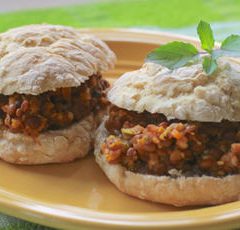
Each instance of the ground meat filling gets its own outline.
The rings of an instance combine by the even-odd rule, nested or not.
[[[180,174],[188,176],[197,175],[223,176],[231,174],[236,174],[240,172],[240,122],[233,122],[223,121],[219,123],[203,122],[190,122],[175,120],[168,121],[164,115],[145,112],[140,114],[122,109],[113,106],[110,110],[108,119],[105,125],[110,134],[102,145],[101,150],[109,163],[114,164],[119,163],[131,171],[147,174],[158,175],[169,175],[176,176]]]
[[[90,114],[91,112],[95,112],[106,106],[108,103],[106,99],[106,90],[109,86],[108,81],[103,80],[100,74],[90,76],[90,79],[78,87],[64,88],[57,89],[56,91],[50,91],[36,96],[34,95],[15,94],[8,96],[0,95],[0,116],[4,126],[14,133],[24,133],[33,137],[37,137],[42,132],[49,130],[53,130],[65,128],[74,123],[79,121]]]

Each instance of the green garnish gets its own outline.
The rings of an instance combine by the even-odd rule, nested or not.
[[[169,69],[173,69],[178,68],[185,65],[195,58],[198,54],[198,50],[191,44],[175,41],[164,45],[163,45],[156,49],[148,55],[147,60],[148,61],[154,62],[160,64],[169,68]]]
[[[205,72],[209,75],[210,75],[215,72],[215,71],[217,68],[217,64],[216,59],[212,58],[214,57],[206,56],[208,57],[204,57],[202,65],[203,65],[203,68]]]
[[[216,71],[217,67],[217,59],[222,56],[240,57],[240,35],[231,35],[224,40],[221,45],[219,49],[214,49],[215,39],[210,24],[201,20],[197,27],[197,31],[201,42],[201,46],[204,52],[199,52],[196,47],[191,44],[177,41],[171,42],[161,46],[153,51],[147,55],[146,60],[148,62],[153,62],[164,66],[170,69],[175,69],[189,64],[202,59],[203,68],[207,75],[211,75]]]
[[[197,32],[201,42],[201,46],[203,50],[205,50],[209,53],[211,53],[214,47],[214,41],[215,43],[213,32],[211,28],[210,24],[207,23],[201,20],[197,27]]]

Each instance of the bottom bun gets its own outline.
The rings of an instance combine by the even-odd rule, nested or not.
[[[30,165],[35,164],[58,163],[69,162],[75,159],[83,157],[91,150],[92,146],[94,130],[95,130],[95,121],[93,115],[89,115],[89,116],[79,122],[74,124],[68,128],[63,129],[59,130],[49,131],[43,133],[38,136],[36,140],[29,136],[23,134],[17,133],[12,133],[5,129],[4,128],[0,129],[0,158],[8,162],[18,164],[26,164]]]
[[[130,171],[118,164],[109,164],[106,160],[103,154],[100,153],[100,146],[107,137],[108,133],[104,126],[103,122],[96,132],[95,155],[97,162],[111,182],[121,191],[135,197],[142,199],[160,203],[169,204],[180,207],[182,206],[201,205],[212,205],[221,204],[233,201],[239,200],[240,192],[240,175],[231,175],[220,178],[208,176],[199,176],[188,177],[180,176],[177,178],[173,178],[169,176],[157,176],[134,173]]]

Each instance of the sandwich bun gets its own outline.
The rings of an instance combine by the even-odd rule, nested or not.
[[[78,158],[81,158],[87,155],[92,148],[93,137],[94,133],[93,131],[96,127],[96,123],[93,115],[92,114],[79,122],[74,124],[67,128],[58,130],[48,131],[44,132],[39,135],[36,140],[31,137],[24,134],[18,133],[12,133],[5,129],[0,129],[0,158],[7,162],[17,164],[31,165],[38,164],[55,163],[59,163],[70,162]]]
[[[142,68],[138,70],[126,73],[116,81],[114,85],[108,94],[108,98],[113,105],[132,111],[140,112],[147,111],[151,113],[162,113],[169,119],[175,119],[208,122],[219,122],[223,120],[234,121],[240,121],[240,79],[239,75],[240,71],[240,59],[228,58],[220,58],[218,61],[218,69],[213,75],[207,76],[202,67],[202,64],[199,63],[173,70],[167,68],[157,64],[151,63],[144,64]]]
[[[47,91],[52,91],[62,87],[77,87],[86,81],[94,74],[113,68],[116,58],[114,53],[108,48],[106,44],[99,39],[93,36],[82,34],[77,30],[69,27],[48,25],[31,25],[14,29],[0,35],[0,94],[9,95],[15,93],[37,95]]]

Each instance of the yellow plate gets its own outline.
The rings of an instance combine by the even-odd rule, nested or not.
[[[42,224],[59,228],[70,229],[147,229],[189,229],[214,228],[218,229],[235,228],[240,226],[240,202],[236,202],[214,207],[190,208],[176,208],[169,206],[161,205],[143,201],[130,197],[118,191],[107,179],[95,163],[93,157],[90,156],[86,158],[72,163],[59,165],[33,166],[14,166],[0,161],[0,211],[24,219]],[[83,31],[95,34],[107,42],[111,48],[115,51],[118,57],[117,69],[106,74],[109,79],[113,80],[125,71],[133,70],[139,67],[142,63],[146,54],[152,49],[163,43],[176,39],[191,42],[198,44],[196,40],[187,37],[183,37],[161,33],[149,33],[132,30],[86,30]]]

